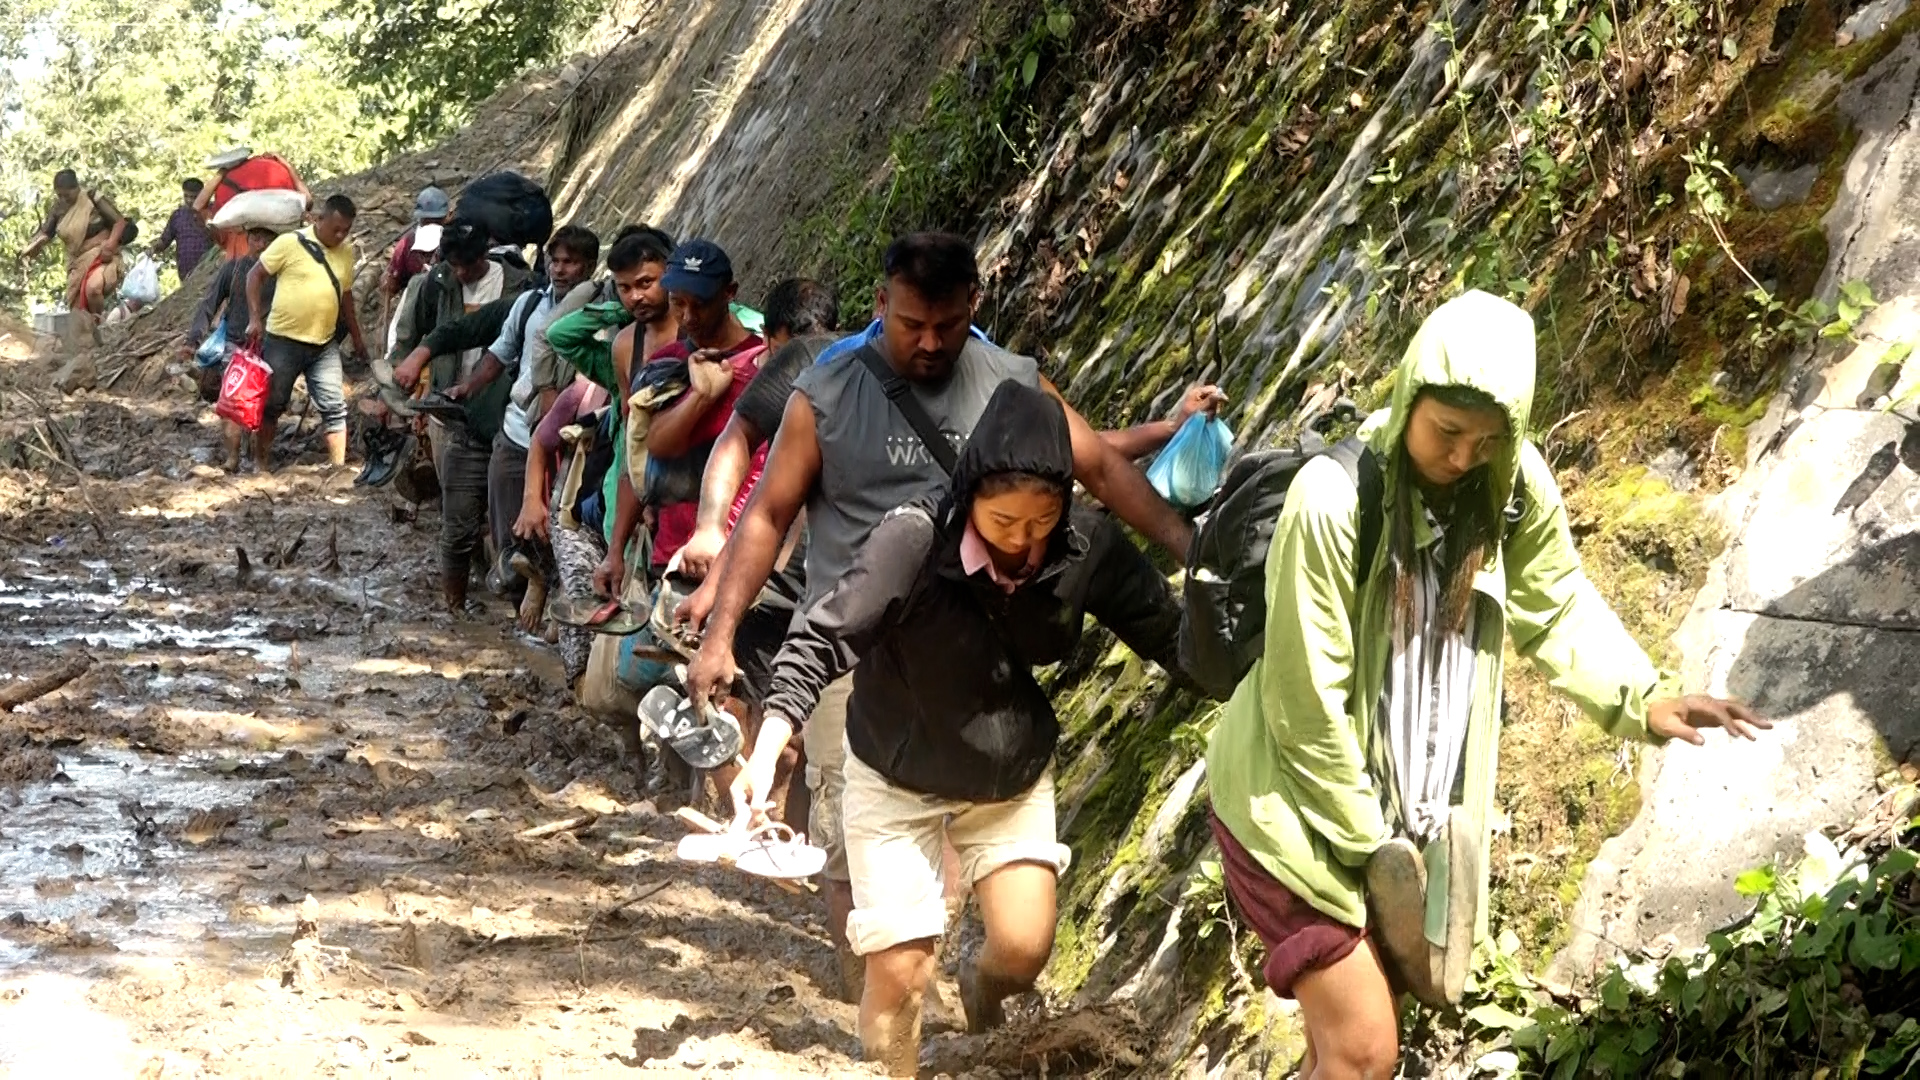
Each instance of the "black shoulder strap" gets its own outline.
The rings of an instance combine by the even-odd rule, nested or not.
[[[1359,533],[1356,554],[1356,576],[1360,577],[1369,572],[1378,549],[1383,522],[1384,480],[1378,457],[1357,435],[1343,440],[1326,451],[1327,455],[1339,462],[1356,487],[1359,512]]]
[[[332,285],[338,297],[345,299],[345,293],[325,254],[319,245],[297,231],[293,235],[306,252],[320,264]]]
[[[521,305],[516,324],[515,340],[519,343],[520,355],[525,356],[527,343],[526,339],[527,329],[540,302],[539,289],[526,289],[515,299],[514,304]]]
[[[951,445],[919,401],[911,392],[910,387],[871,345],[863,345],[858,351],[861,360],[880,383],[890,403],[909,423],[931,456],[950,477],[955,472],[957,456]]]

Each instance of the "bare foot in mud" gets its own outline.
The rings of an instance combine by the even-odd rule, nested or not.
[[[964,964],[959,975],[958,983],[968,1031],[973,1034],[981,1034],[1003,1026],[1006,1021],[1003,1000],[992,998],[985,990],[975,961]]]
[[[867,1061],[879,1064],[888,1077],[915,1077],[918,1073],[923,1000],[917,991],[892,1014],[877,1016],[863,1033],[863,1055]]]
[[[524,633],[535,636],[540,635],[546,604],[546,589],[544,581],[534,578],[529,578],[525,595],[519,608],[518,623],[519,629]]]

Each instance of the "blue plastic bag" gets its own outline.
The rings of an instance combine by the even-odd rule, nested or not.
[[[200,345],[195,354],[197,363],[201,368],[211,368],[226,361],[228,354],[228,346],[225,320],[223,319],[214,326],[211,333]]]
[[[620,639],[616,676],[619,683],[631,691],[641,693],[669,681],[674,675],[669,666],[651,658],[636,656],[635,647],[660,648],[658,641],[649,629],[644,628]]]
[[[1189,510],[1202,505],[1211,499],[1220,484],[1233,443],[1233,434],[1225,423],[1204,413],[1196,413],[1187,419],[1148,469],[1147,476],[1154,489],[1176,507]]]

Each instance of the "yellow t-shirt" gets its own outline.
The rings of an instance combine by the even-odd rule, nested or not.
[[[276,238],[261,256],[261,265],[277,279],[266,331],[277,336],[321,346],[331,341],[339,317],[338,296],[324,268],[299,241],[300,236],[320,248],[312,227]],[[352,244],[344,242],[336,247],[323,249],[341,286],[350,289],[356,256]]]

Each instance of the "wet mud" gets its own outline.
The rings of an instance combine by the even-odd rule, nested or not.
[[[0,697],[66,665],[85,667],[76,679],[0,714],[0,1076],[177,1077],[338,1076],[864,1076],[852,1008],[833,998],[838,971],[817,900],[724,867],[679,863],[672,801],[647,799],[616,734],[575,709],[550,652],[512,630],[506,602],[486,596],[487,619],[458,622],[436,610],[433,561],[437,506],[396,525],[397,496],[353,488],[354,472],[317,465],[318,443],[286,419],[281,472],[230,475],[212,467],[218,439],[212,413],[179,387],[154,400],[88,394],[65,399],[46,385],[51,361],[0,354],[0,451],[0,548]],[[963,1034],[950,978],[930,1020],[922,1076],[1125,1075],[1143,1070],[1141,1032],[1124,1011],[1055,1016],[1029,1000],[1010,1029],[984,1038]]]

